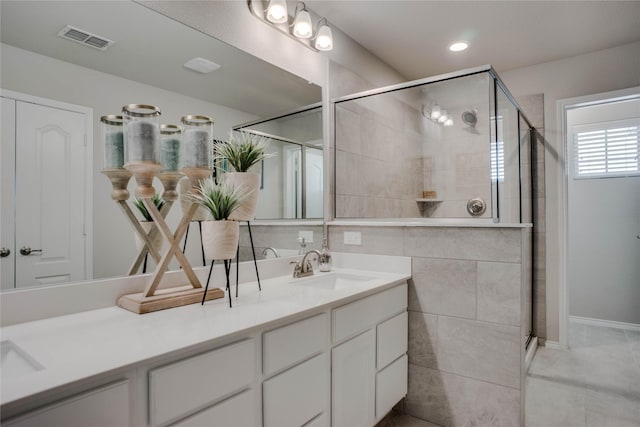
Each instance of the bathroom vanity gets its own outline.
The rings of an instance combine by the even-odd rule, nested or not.
[[[115,306],[2,327],[3,346],[10,344],[14,358],[22,359],[23,372],[3,370],[2,387],[2,423],[7,426],[85,426],[90,419],[92,426],[303,426],[337,426],[374,425],[407,393],[407,280],[410,275],[410,259],[405,257],[346,255],[334,256],[336,268],[331,272],[293,280],[289,272],[262,281],[262,291],[252,282],[241,284],[239,297],[231,310],[223,299],[138,316]],[[261,261],[265,269],[274,261]]]

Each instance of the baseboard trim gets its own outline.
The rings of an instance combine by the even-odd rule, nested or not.
[[[565,348],[557,341],[546,340],[544,346],[547,348],[558,350],[564,350]]]
[[[537,349],[538,345],[538,339],[537,337],[533,337],[526,352],[525,359],[525,372],[528,372],[532,361]]]
[[[595,326],[614,328],[635,331],[640,332],[640,325],[636,324],[621,322],[612,321],[599,319],[582,317],[576,316],[570,316],[569,318],[570,322],[585,324]]]

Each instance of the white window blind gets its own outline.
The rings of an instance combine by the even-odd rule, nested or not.
[[[491,178],[492,182],[498,181],[499,182],[504,182],[504,169],[505,165],[504,158],[504,142],[500,140],[496,142],[491,142],[490,156],[491,166]]]
[[[580,178],[611,177],[636,175],[640,174],[639,162],[640,140],[640,119],[632,119],[600,123],[584,126],[578,126],[574,128],[573,136],[574,178]]]
[[[491,180],[493,182],[504,182],[504,169],[505,167],[503,133],[503,118],[499,116],[497,120],[497,127],[496,124],[496,120],[493,116],[491,119],[491,125],[492,133],[493,135],[493,129],[497,129],[497,137],[495,141],[492,134],[490,148]]]

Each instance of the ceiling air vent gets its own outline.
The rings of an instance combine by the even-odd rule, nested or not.
[[[104,51],[115,42],[105,38],[71,26],[67,24],[58,34],[60,37],[94,48]]]

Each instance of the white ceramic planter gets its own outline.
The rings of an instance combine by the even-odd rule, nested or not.
[[[235,258],[239,240],[239,222],[227,220],[215,221],[211,220],[202,222],[202,238],[205,255],[206,260],[225,260]]]
[[[179,182],[180,202],[183,214],[187,212],[193,202],[189,197],[188,194],[191,189],[191,184],[189,178],[184,178]],[[207,209],[202,206],[199,206],[192,220],[195,221],[202,221],[213,220]]]
[[[161,254],[164,244],[164,240],[162,235],[159,231],[155,237],[152,242],[157,251]],[[152,227],[154,223],[153,221],[141,221],[140,223],[146,234],[148,234]],[[142,240],[138,234],[134,232],[135,242],[137,250],[139,251],[143,248],[144,244],[143,240]]]
[[[237,188],[242,187],[250,193],[247,196],[241,203],[239,207],[231,214],[230,219],[237,221],[252,221],[255,217],[260,189],[260,174],[252,172],[225,172],[222,177],[224,181],[230,182]]]

